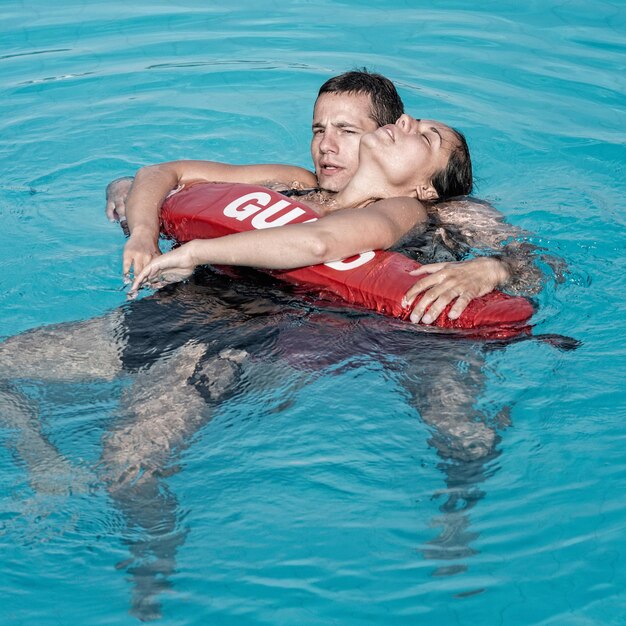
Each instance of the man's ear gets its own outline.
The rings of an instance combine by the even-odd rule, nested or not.
[[[430,184],[426,185],[420,185],[417,189],[417,196],[418,200],[423,201],[427,201],[431,202],[438,199],[438,194],[434,187]]]

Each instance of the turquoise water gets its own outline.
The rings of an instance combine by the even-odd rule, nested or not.
[[[16,431],[7,425],[0,432],[1,624],[134,624],[141,618],[167,624],[623,624],[626,611],[626,502],[622,487],[626,480],[624,376],[626,205],[626,6],[620,2],[399,2],[238,3],[236,8],[197,2],[3,3],[0,29],[1,163],[0,337],[48,324],[93,318],[125,303],[120,276],[121,234],[103,216],[105,183],[146,163],[193,156],[239,163],[285,161],[309,167],[310,110],[319,84],[333,75],[363,64],[395,80],[409,112],[446,121],[465,130],[472,149],[480,196],[496,205],[510,221],[535,233],[534,242],[563,257],[571,269],[562,285],[550,281],[538,299],[536,333],[567,333],[583,342],[578,350],[566,353],[534,340],[495,350],[422,337],[377,323],[372,317],[324,309],[292,296],[272,293],[267,334],[236,392],[217,407],[212,420],[196,433],[144,508],[153,516],[149,530],[112,499],[96,474],[104,435],[115,421],[119,397],[129,380],[68,385],[30,382],[24,388],[38,405],[45,435],[78,470],[93,476],[86,491],[44,496],[32,489],[25,466],[15,452]],[[433,441],[433,430],[416,408],[425,389],[444,384],[432,363],[457,363],[466,397],[498,427],[497,451],[480,464],[450,460]],[[148,565],[160,554],[161,569],[127,564],[142,549]]]

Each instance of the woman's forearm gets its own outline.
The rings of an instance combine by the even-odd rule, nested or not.
[[[315,222],[296,224],[239,233],[209,240],[196,240],[192,248],[196,264],[216,264],[249,266],[267,269],[290,269],[334,261],[372,250],[389,248],[422,217],[422,209],[411,200],[407,203],[403,198],[384,208],[344,209],[321,218]]]
[[[146,285],[160,286],[165,282],[181,280],[190,275],[195,266],[204,264],[246,266],[268,269],[290,269],[334,261],[372,250],[389,248],[409,229],[426,220],[426,214],[421,204],[410,198],[399,198],[378,202],[368,208],[339,210],[314,222],[295,224],[238,233],[208,240],[194,240],[153,260],[138,273],[128,295],[134,296],[139,288]]]
[[[334,255],[326,234],[315,228],[306,228],[310,225],[297,225],[297,227],[281,227],[240,233],[207,240],[195,240],[190,243],[190,250],[194,264],[233,265],[272,269],[289,269],[322,263],[340,258]]]
[[[289,269],[310,265],[314,265],[327,260],[328,254],[319,238],[309,232],[308,224],[300,224],[292,227],[288,226],[246,232],[205,240],[194,240],[153,259],[138,272],[128,294],[132,298],[136,296],[137,290],[143,286],[161,286],[166,283],[183,280],[191,275],[196,266],[204,264],[246,266],[267,269]]]

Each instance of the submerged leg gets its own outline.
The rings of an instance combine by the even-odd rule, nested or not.
[[[169,359],[160,361],[138,374],[131,387],[122,396],[119,410],[122,417],[119,424],[105,436],[102,461],[105,469],[104,477],[112,491],[128,482],[141,481],[148,475],[161,473],[172,459],[175,452],[182,450],[188,445],[189,437],[211,418],[210,407],[207,401],[218,402],[234,387],[240,364],[246,356],[244,352],[224,349],[220,354],[201,362],[206,346],[191,343],[179,348]]]
[[[411,359],[404,382],[424,422],[430,426],[432,435],[429,442],[437,451],[442,460],[439,466],[445,476],[446,488],[433,496],[443,501],[439,507],[441,514],[432,520],[432,525],[440,528],[440,533],[422,548],[425,557],[443,562],[435,569],[434,576],[451,575],[464,571],[467,567],[465,560],[476,552],[472,544],[479,535],[471,529],[470,511],[485,495],[479,484],[486,480],[489,462],[498,455],[497,446],[499,439],[496,429],[498,419],[506,418],[508,408],[504,407],[497,416],[487,415],[479,406],[486,382],[484,348],[471,342],[448,342],[440,339],[429,344],[425,343],[419,357]]]
[[[36,403],[22,394],[4,385],[0,390],[0,425],[12,431],[12,450],[20,460],[26,465],[29,484],[34,491],[39,494],[62,495],[84,491],[93,478],[85,470],[74,467],[47,439],[41,431]]]
[[[421,353],[418,358],[410,355],[405,378],[403,382],[422,418],[432,429],[431,443],[443,458],[461,461],[473,461],[490,456],[494,451],[498,440],[496,432],[488,417],[476,406],[485,384],[484,355],[479,347],[471,343],[442,342],[435,349]]]
[[[176,496],[169,488],[166,482],[155,475],[150,475],[137,484],[127,484],[122,491],[118,490],[113,496],[116,506],[123,516],[127,526],[122,541],[129,549],[131,556],[126,560],[117,564],[115,569],[126,570],[133,584],[130,613],[143,622],[161,618],[160,594],[172,588],[171,577],[176,571],[176,552],[184,543],[188,529],[181,524],[179,506]]]
[[[467,559],[478,552],[471,545],[480,535],[472,529],[470,512],[486,494],[479,486],[488,476],[486,458],[473,461],[449,461],[440,463],[438,466],[445,476],[446,487],[433,495],[433,499],[443,500],[439,507],[441,514],[431,519],[431,526],[440,528],[439,534],[424,545],[421,550],[425,558],[439,561],[440,565],[434,571],[433,576],[449,576],[464,572],[467,568]],[[490,458],[494,458],[498,453],[494,453]]]
[[[126,568],[134,583],[131,613],[143,620],[157,619],[161,611],[158,595],[170,586],[169,580],[176,567],[176,550],[184,541],[187,530],[180,526],[177,501],[164,480],[177,456],[190,443],[192,435],[211,418],[213,407],[234,388],[245,353],[227,349],[208,359],[203,358],[207,346],[190,343],[177,350],[169,359],[158,362],[138,375],[132,386],[124,395],[121,402],[122,422],[105,437],[102,461],[107,488],[117,507],[123,513],[129,532],[124,541],[129,547],[131,558],[119,566]]]
[[[121,354],[125,344],[123,323],[124,313],[119,309],[104,316],[84,321],[50,325],[31,330],[9,338],[0,344],[0,380],[29,379],[43,381],[62,381],[113,380],[122,370]]]
[[[85,321],[52,325],[28,331],[10,338],[0,344],[0,423],[13,431],[13,451],[26,464],[30,485],[37,493],[56,494],[85,489],[91,478],[84,470],[72,467],[70,463],[47,439],[42,432],[37,404],[19,391],[16,385],[7,381],[34,380],[41,382],[59,382],[98,380],[113,380],[121,371],[120,355],[124,345],[123,314],[120,310],[104,316]]]

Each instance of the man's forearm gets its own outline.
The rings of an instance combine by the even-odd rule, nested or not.
[[[541,290],[544,279],[543,273],[535,263],[533,255],[530,250],[524,255],[506,250],[506,245],[504,251],[494,255],[506,269],[507,273],[507,279],[499,286],[508,292],[517,295],[536,295]]]
[[[151,237],[156,241],[159,235],[160,223],[160,209],[169,192],[177,186],[179,181],[175,171],[171,168],[166,166],[148,166],[140,169],[136,175],[126,202],[126,215],[131,235],[138,234]]]
[[[562,282],[562,275],[566,268],[565,263],[557,257],[546,254],[541,248],[527,240],[531,234],[505,221],[503,216],[489,204],[470,200],[463,200],[446,203],[438,208],[438,219],[443,227],[459,234],[464,243],[464,252],[472,250],[483,256],[495,256],[506,268],[509,278],[499,287],[513,294],[530,296],[539,293],[548,277],[542,265],[551,267],[557,282]]]
[[[544,249],[530,243],[521,241],[513,241],[503,245],[500,250],[496,250],[496,257],[507,266],[509,274],[507,281],[502,286],[506,291],[515,295],[533,296],[540,292],[549,276],[557,283],[562,283],[567,269],[567,264],[563,259],[547,253]]]

